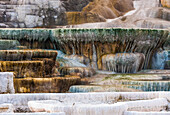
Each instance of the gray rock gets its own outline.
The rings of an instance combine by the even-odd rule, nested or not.
[[[107,54],[103,56],[102,55],[101,61],[98,62],[99,69],[105,70],[112,71],[120,73],[136,73],[136,72],[141,70],[143,67],[145,58],[144,54],[140,53],[118,53],[116,54]]]
[[[36,27],[38,22],[39,16],[31,15],[26,15],[24,22],[25,22],[27,28],[28,27],[29,28]]]
[[[12,22],[17,22],[17,13],[15,12],[6,12],[7,20],[7,21]]]
[[[0,93],[15,93],[13,81],[13,73],[11,72],[0,72]]]
[[[21,28],[25,28],[25,24],[23,23],[19,23],[19,27]]]
[[[0,40],[0,50],[6,50],[13,49],[17,49],[15,48],[21,44],[16,40]]]

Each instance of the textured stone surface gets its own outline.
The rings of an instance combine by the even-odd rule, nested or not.
[[[82,10],[85,6],[89,4],[89,2],[92,2],[94,0],[60,0],[64,2],[64,4],[63,4],[67,12],[68,11],[82,11]]]
[[[50,76],[53,75],[55,72],[55,65],[57,53],[57,51],[51,50],[30,49],[25,49],[27,50],[0,50],[0,63],[1,69],[0,71],[3,72],[10,71],[14,71],[17,78],[18,77],[37,77],[35,78],[40,77]]]
[[[65,55],[64,58],[68,59],[75,60],[86,65],[89,65],[90,63],[90,59],[85,56],[81,55],[76,55],[72,54],[74,55]]]
[[[16,49],[17,47],[18,46],[21,44],[16,40],[0,40],[0,50],[3,50]]]
[[[28,27],[26,28],[35,27],[56,27],[57,25],[74,24],[78,24],[90,22],[103,22],[107,20],[105,19],[118,17],[122,15],[126,12],[133,9],[133,7],[132,0],[106,0],[108,1],[102,0],[17,0],[11,0],[9,1],[5,1],[2,3],[0,3],[2,9],[0,17],[0,22],[4,23],[5,24],[0,27]],[[20,26],[20,23],[24,23],[25,25]]]
[[[119,17],[115,19],[109,20],[106,21],[108,22],[98,23],[94,23],[82,24],[70,26],[72,28],[109,28],[118,27],[123,28],[121,27],[128,28],[155,28],[168,29],[170,25],[169,19],[170,11],[168,8],[159,7],[145,7],[145,4],[149,4],[147,2],[149,1],[145,0],[145,2],[142,1],[144,0],[141,0],[141,1],[143,5],[140,5],[140,9],[134,10],[129,12],[123,16]],[[150,4],[148,5],[150,6]],[[151,3],[152,5],[152,2]]]
[[[2,104],[0,104],[0,113],[13,113],[14,112],[14,108],[12,104],[6,103]]]
[[[65,16],[65,9],[62,5],[62,2],[59,0],[17,0],[11,0],[9,1],[5,1],[2,3],[0,3],[0,4],[2,8],[3,9],[1,13],[0,20],[4,25],[5,26],[18,28],[19,27],[28,27],[26,28],[35,27],[51,27],[57,25],[61,25],[66,24],[64,16]],[[22,22],[22,26],[21,24]]]
[[[134,101],[124,102],[127,103],[128,107],[128,111],[144,111],[142,112],[157,111],[166,110],[166,108],[168,104],[168,103],[167,99],[163,98],[155,98],[157,99],[149,100],[144,100]]]
[[[67,54],[71,54],[75,53],[75,55],[81,55],[85,56],[90,59],[90,60],[92,64],[90,65],[97,65],[97,62],[101,57],[102,56],[106,54],[113,54],[123,52],[129,52],[136,53],[134,52],[142,53],[146,56],[145,61],[144,67],[147,68],[151,68],[151,61],[154,53],[163,46],[163,45],[168,38],[169,31],[168,30],[160,29],[132,29],[108,28],[106,29],[14,29],[16,30],[8,29],[0,29],[0,37],[3,39],[14,39],[19,40],[20,44],[29,47],[30,48],[55,49],[60,50],[66,53]],[[96,67],[97,66],[92,66],[92,67]],[[15,32],[15,36],[13,35]]]
[[[29,111],[28,107],[28,103],[29,101],[38,100],[56,100],[72,102],[83,102],[87,103],[94,102],[99,102],[103,103],[110,102],[112,100],[116,100],[118,99],[120,95],[119,94],[115,92],[116,93],[80,93],[76,94],[70,93],[64,94],[66,93],[41,93],[23,94],[16,94],[8,95],[10,94],[0,95],[0,102],[3,103],[12,103],[14,106],[15,110],[20,109],[18,110]]]
[[[44,64],[43,61],[0,61],[0,66],[1,70],[0,71],[3,72],[12,72],[10,71],[14,72],[14,76],[17,78],[35,77],[39,77],[37,78],[41,77],[41,78],[45,75],[43,74],[44,70],[44,67],[43,69]]]
[[[102,114],[112,115],[113,113],[117,115],[121,115],[126,111],[144,111],[142,112],[154,111],[159,112],[157,111],[165,110],[168,105],[168,101],[164,98],[156,98],[158,99],[148,100],[131,101],[125,102],[119,102],[114,104],[114,102],[109,104],[94,103],[93,102],[86,104],[79,102],[62,102],[55,100],[51,100],[33,101],[29,101],[28,104],[29,108],[34,112],[44,112],[48,111],[52,113],[53,112],[58,112],[58,111],[67,113],[65,114],[68,115],[104,115]]]
[[[81,12],[68,12],[67,15],[68,24],[80,24],[85,23],[100,22],[104,22],[106,18],[107,19],[112,19],[118,17],[122,15],[126,12],[133,9],[133,5],[132,0],[120,0],[122,1],[116,0],[95,0],[91,2],[88,5],[83,8]]]
[[[170,60],[168,59],[170,54],[170,52],[165,50],[164,51],[160,51],[155,54],[154,55],[152,61],[152,69],[164,69],[165,67],[166,61]]]
[[[75,75],[73,74],[77,75],[76,74],[82,77],[82,78],[85,77],[90,77],[94,75],[96,73],[94,69],[93,68],[83,67],[60,67],[62,68],[58,68],[58,72],[59,71],[61,75]]]
[[[100,60],[99,58],[98,64],[98,68],[103,70],[112,71],[119,73],[134,73],[141,70],[143,68],[145,57],[143,54],[137,53],[119,53],[115,54],[107,54],[102,56]]]
[[[33,111],[38,112],[43,111],[56,112],[60,111],[61,112],[65,112],[66,114],[67,115],[104,115],[102,114],[112,115],[113,113],[117,115],[122,115],[127,109],[128,108],[126,104],[116,103],[118,104],[94,104],[90,104],[79,103],[61,102],[53,100],[49,101],[47,100],[45,101],[32,101],[28,102],[28,105],[32,112]]]
[[[100,75],[96,75],[91,78],[90,77],[87,81],[92,85],[98,85],[103,87],[106,86],[110,86],[110,88],[112,88],[118,91],[126,92],[130,92],[129,91],[129,90],[125,88],[127,88],[131,89],[130,91],[135,91],[133,92],[140,91],[169,91],[170,89],[170,82],[168,81],[170,77],[169,73],[170,71],[168,70],[166,70],[165,73],[161,72],[157,72],[153,74],[152,72],[150,73],[143,73],[143,72],[136,74],[120,74],[106,75],[102,74]],[[158,71],[160,70],[156,70],[154,71]],[[134,90],[135,88],[136,90],[136,91]],[[118,88],[113,88],[116,87]],[[105,91],[107,91],[106,89]]]
[[[13,81],[13,73],[11,72],[0,72],[0,93],[15,93],[15,91]]]
[[[96,93],[66,93],[68,94],[62,93],[49,93],[43,94],[45,93],[24,94],[6,94],[0,95],[0,102],[3,103],[10,103],[14,105],[15,112],[18,109],[24,110],[28,111],[28,103],[29,101],[48,100],[54,100],[62,102],[68,102],[73,103],[78,102],[87,103],[105,103],[116,102],[117,100],[122,101],[129,101],[134,100],[132,101],[139,100],[148,100],[158,98],[165,98],[168,100],[170,93],[168,92],[120,92],[122,93],[114,92],[109,92],[111,93],[105,92],[98,93],[94,92]],[[152,105],[155,106],[155,104]]]
[[[19,78],[14,79],[14,85],[16,93],[57,93],[66,92],[68,91],[70,86],[80,83],[80,77],[74,76],[70,76],[72,77],[59,77],[43,78],[26,78],[22,79],[24,78],[18,79]]]

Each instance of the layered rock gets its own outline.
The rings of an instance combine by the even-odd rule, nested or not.
[[[64,58],[73,60],[77,61],[86,65],[89,65],[90,63],[90,59],[85,56],[81,55],[74,55],[74,52],[73,55],[65,55]]]
[[[16,46],[20,46],[20,43],[16,40],[0,40],[0,50],[4,50],[15,49],[18,47]]]
[[[145,112],[152,111],[158,111],[165,110],[168,104],[168,103],[167,99],[163,98],[156,98],[158,99],[148,100],[143,100],[135,101],[127,102],[128,107],[128,111],[141,111]]]
[[[0,72],[0,93],[15,93],[13,81],[13,76],[14,76],[12,72]]]
[[[56,59],[57,55],[57,51],[49,50],[33,49],[28,49],[24,50],[0,50],[0,55],[1,53],[0,58],[0,60],[3,61],[20,61],[27,60],[31,60],[37,58],[35,59],[41,58],[39,59],[44,58],[50,58],[54,60]]]
[[[61,75],[77,75],[83,77],[81,78],[86,77],[90,77],[94,75],[96,73],[94,69],[93,68],[81,67],[60,67],[62,68],[58,68],[58,72],[59,71]]]
[[[63,21],[65,16],[65,9],[62,5],[62,2],[59,0],[41,0],[43,1],[35,0],[12,0],[8,1],[4,1],[1,5],[2,8],[1,19],[2,26],[7,27],[13,27],[18,28],[18,27],[22,28],[27,27],[27,28],[34,27],[51,27],[55,25],[60,25],[65,24],[65,21]]]
[[[0,37],[3,39],[13,39],[21,41],[21,45],[25,45],[29,48],[38,48],[53,49],[57,49],[62,51],[67,54],[82,55],[90,59],[90,61],[91,65],[95,65],[92,67],[96,67],[97,63],[97,62],[101,57],[102,55],[109,54],[113,54],[123,52],[130,52],[134,53],[135,52],[142,53],[146,56],[145,61],[144,67],[146,68],[150,68],[151,66],[151,62],[153,54],[160,48],[162,47],[165,42],[169,37],[168,38],[169,31],[167,30],[142,29],[113,29],[109,28],[111,29],[51,29],[53,30],[47,29],[20,29],[12,30],[10,29],[0,30]]]
[[[28,102],[28,104],[30,108],[33,112],[37,112],[48,111],[52,113],[58,111],[67,113],[65,114],[67,115],[78,115],[76,114],[83,115],[101,115],[105,114],[109,115],[113,114],[113,112],[117,114],[118,115],[122,115],[124,112],[129,111],[136,111],[140,112],[141,111],[145,112],[152,111],[160,112],[162,110],[166,110],[167,105],[168,107],[168,102],[166,98],[156,98],[158,99],[148,100],[130,101],[125,102],[111,103],[110,104],[106,103],[103,104],[99,103],[94,103],[92,102],[88,104],[75,102],[74,103],[70,102],[62,102],[55,100],[48,100],[36,101],[32,101]]]
[[[107,19],[112,19],[120,16],[124,14],[124,13],[133,9],[133,5],[132,0],[120,0],[122,1],[116,0],[95,0],[91,2],[85,7],[83,9],[81,12],[68,12],[66,13],[67,15],[68,24],[80,24],[85,23],[100,22],[104,22],[106,18]]]
[[[146,73],[142,72],[137,74],[122,74],[104,75],[98,75],[91,77],[93,78],[88,79],[89,84],[93,86],[94,86],[102,87],[98,89],[100,90],[99,91],[106,91],[112,92],[115,91],[122,91],[129,92],[134,91],[132,92],[149,91],[169,91],[170,89],[170,82],[168,81],[170,77],[169,73],[170,73],[169,69],[162,72],[161,71],[157,72],[159,70],[155,70],[155,72],[152,72],[153,71]],[[81,88],[75,86],[73,87],[72,88],[78,91],[80,90],[81,91],[87,91],[85,85],[83,85],[80,87]],[[93,90],[98,91],[97,89],[93,88],[95,89]],[[103,88],[104,90],[100,89]]]
[[[76,76],[71,76],[73,77],[60,77],[44,78],[34,78],[14,79],[15,92],[16,91],[18,93],[53,93],[66,92],[68,91],[70,86],[76,84],[80,83],[80,78]]]
[[[112,71],[120,73],[136,73],[136,72],[141,70],[143,68],[145,57],[143,54],[135,53],[118,53],[116,54],[107,54],[102,56],[100,60],[99,58],[98,64],[98,68],[102,70]]]
[[[82,11],[82,10],[85,6],[89,4],[89,2],[92,2],[94,0],[60,0],[63,1],[63,5],[67,12],[68,11]]]
[[[50,0],[17,0],[12,0],[8,1],[4,1],[0,3],[1,7],[0,19],[1,24],[0,25],[2,27],[10,27],[21,28],[28,27],[26,28],[39,27],[55,27],[58,25],[74,24],[78,24],[90,22],[102,22],[106,21],[106,19],[110,18],[114,18],[124,14],[126,12],[133,9],[133,7],[132,0],[125,0],[121,1],[117,0],[107,0],[106,2],[103,0]]]
[[[119,103],[115,104],[90,104],[78,103],[74,103],[66,102],[68,103],[62,102],[60,102],[52,100],[51,101],[45,100],[47,101],[38,101],[40,102],[30,101],[28,104],[31,110],[34,111],[38,112],[42,110],[43,111],[47,111],[52,112],[61,111],[59,112],[63,111],[67,114],[65,115],[104,115],[102,114],[112,115],[114,112],[117,115],[121,115],[127,110],[127,106],[124,104]],[[46,103],[48,103],[47,105],[46,107]],[[47,106],[51,105],[50,106],[50,107]]]
[[[94,65],[93,67],[97,67],[95,65],[97,62],[100,59],[102,55],[109,54],[113,54],[121,52],[136,52],[143,53],[146,57],[144,66],[147,67],[150,65],[151,58],[158,47],[160,48],[165,42],[168,38],[168,31],[160,30],[155,30],[135,29],[137,30],[129,29],[64,29],[62,30],[53,30],[53,39],[57,39],[57,42],[62,45],[60,45],[59,49],[64,50],[62,49],[66,49],[68,50],[65,50],[66,54],[76,53],[77,55],[82,54],[87,57],[90,58],[91,61]],[[162,37],[155,34],[160,34],[164,35]],[[161,42],[157,42],[158,39],[161,39]],[[154,37],[154,39],[150,38]]]
[[[0,69],[1,67],[0,71],[3,72],[14,72],[15,77],[18,78],[33,77],[43,77],[45,73],[44,72],[44,67],[43,69],[44,64],[43,61],[0,61]]]
[[[123,16],[121,16],[115,19],[109,20],[107,20],[107,22],[100,23],[96,23],[82,24],[70,26],[70,27],[75,28],[106,28],[117,27],[134,28],[157,28],[168,29],[170,25],[169,19],[170,11],[168,8],[158,7],[159,6],[157,2],[156,4],[154,3],[159,1],[157,0],[140,0],[142,1],[137,1],[135,2],[140,2],[142,3],[138,5],[140,6],[134,6],[137,8],[134,10],[129,12]],[[135,3],[134,5],[136,5]]]
[[[74,85],[70,87],[69,92],[74,93],[82,93],[97,92],[140,92],[140,90],[138,90],[130,88],[124,87],[120,85],[112,86],[102,85],[104,86],[100,85],[96,85],[93,84],[89,85]],[[114,103],[114,100],[113,101]]]
[[[140,102],[139,100],[144,100],[144,102],[149,101],[153,102],[152,105],[150,102],[149,106],[156,107],[155,103],[151,99],[160,98],[166,98],[164,99],[157,99],[154,101],[159,102],[161,103],[159,105],[158,103],[157,109],[159,109],[162,105],[164,106],[166,102],[162,100],[168,99],[167,100],[169,101],[170,93],[168,92],[103,92],[99,93],[95,92],[96,93],[69,93],[65,94],[57,93],[52,94],[50,93],[45,93],[47,94],[42,93],[22,94],[10,94],[12,95],[6,94],[0,95],[0,102],[3,103],[10,103],[14,105],[14,107],[15,111],[20,110],[25,110],[25,112],[29,111],[28,102],[31,101],[39,102],[39,100],[43,100],[41,102],[44,100],[52,100],[53,103],[55,101],[72,103],[81,102],[86,104],[90,103],[95,104],[103,103],[108,104],[113,104],[113,102],[121,101],[134,101],[138,100]],[[141,103],[141,105],[142,109],[146,109],[144,108],[143,107]],[[38,107],[42,107],[40,106],[35,106]],[[50,107],[49,105],[48,107]]]
[[[38,50],[0,50],[0,54],[1,54],[0,58],[1,62],[0,60],[1,71],[3,72],[7,71],[11,71],[15,72],[16,77],[43,77],[54,74],[55,66],[55,62],[57,54],[57,51],[44,50],[40,50],[36,49]]]
[[[89,11],[89,13],[83,12],[67,12],[66,15],[67,19],[67,23],[68,25],[75,24],[91,23],[96,22],[105,22],[106,20],[106,19],[99,15],[94,13],[90,13]]]

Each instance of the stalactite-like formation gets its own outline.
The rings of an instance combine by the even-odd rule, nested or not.
[[[96,63],[100,58],[102,55],[109,54],[122,53],[126,52],[131,53],[136,53],[134,52],[143,53],[145,56],[145,61],[144,68],[150,68],[151,66],[151,60],[153,55],[157,50],[158,49],[162,47],[165,42],[168,38],[169,31],[167,30],[142,29],[126,29],[114,28],[111,28],[107,29],[14,29],[16,30],[10,29],[1,29],[0,32],[0,38],[5,39],[14,39],[20,41],[21,45],[27,44],[26,45],[30,48],[37,48],[56,49],[60,50],[67,54],[74,54],[83,55],[91,59],[91,65],[97,65]]]

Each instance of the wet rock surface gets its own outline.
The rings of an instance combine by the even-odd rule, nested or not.
[[[81,77],[81,78],[86,77],[90,77],[94,75],[95,75],[96,72],[95,71],[93,68],[83,67],[60,67],[62,68],[58,68],[58,72],[59,71],[61,75],[77,75]]]
[[[117,28],[113,29],[109,28],[111,29],[32,29],[18,29],[14,30],[8,29],[2,30],[1,28],[0,32],[1,38],[6,39],[14,39],[19,40],[21,45],[24,45],[30,48],[55,49],[60,50],[69,55],[73,54],[79,56],[84,56],[90,59],[90,63],[92,67],[97,68],[97,62],[101,57],[102,55],[109,54],[113,54],[123,52],[128,53],[126,52],[136,53],[134,52],[142,53],[145,55],[145,59],[144,68],[151,68],[152,58],[153,56],[157,51],[159,49],[163,46],[165,42],[168,38],[169,31],[167,30],[145,29],[121,29]],[[15,36],[13,36],[13,33],[15,33]]]
[[[0,48],[1,50],[5,50],[16,49],[18,45],[19,47],[20,43],[16,40],[0,40]]]
[[[115,114],[119,115],[144,114],[168,114],[170,107],[170,90],[169,35],[169,16],[170,12],[166,0],[162,0],[162,8],[161,1],[155,0],[133,0],[134,5],[131,0],[7,0],[0,0],[0,27],[20,27],[21,29],[0,29],[0,64],[0,71],[5,72],[13,72],[14,80],[5,76],[0,74],[0,93],[6,93],[0,95],[0,112],[16,112],[13,114],[34,114],[79,115],[108,115]],[[60,28],[56,25],[64,25],[66,24],[83,24],[81,25],[60,26]],[[45,29],[40,27],[46,27],[50,28],[57,27],[58,29]],[[102,23],[84,24],[90,22],[104,22]],[[42,29],[24,29],[23,28],[30,28],[37,27]],[[155,28],[153,29],[133,29],[135,28]],[[14,93],[14,87],[17,94],[5,94],[8,93]],[[114,27],[126,27],[126,29],[120,28],[111,28]],[[145,70],[153,68],[158,70]],[[128,74],[120,74],[122,73],[130,73]]]
[[[104,70],[113,71],[117,73],[136,73],[136,72],[141,70],[144,67],[142,67],[144,64],[145,56],[143,54],[137,53],[119,53],[115,54],[109,54],[102,56],[100,60],[98,62],[98,68]]]
[[[0,61],[1,72],[10,72],[10,71],[14,72],[14,76],[17,78],[35,77],[41,77],[45,76],[43,74],[44,70],[43,67],[44,65],[42,61]]]
[[[79,84],[80,82],[80,77],[78,76],[71,76],[69,77],[60,77],[44,78],[27,78],[21,79],[23,78],[18,79],[14,79],[14,85],[16,93],[57,93],[66,92],[68,91],[70,86],[72,85]]]
[[[1,72],[11,71],[15,72],[16,77],[44,77],[47,75],[51,75],[54,73],[55,67],[55,60],[57,55],[57,51],[41,50],[32,50],[27,49],[25,50],[0,50],[0,55],[1,53],[0,60]]]
[[[160,51],[154,54],[152,61],[152,69],[166,69],[166,65],[165,65],[169,59],[170,52],[167,50],[163,51]]]
[[[149,70],[145,71],[142,71],[136,74],[112,74],[108,75],[104,74],[98,74],[90,78],[86,79],[88,85],[72,86],[70,89],[70,91],[76,92],[74,91],[81,92],[93,92],[104,91],[113,92],[115,91],[119,92],[124,91],[129,92],[134,91],[132,92],[149,91],[170,91],[170,87],[169,86],[170,82],[169,81],[170,77],[169,75],[170,71],[168,70]]]

